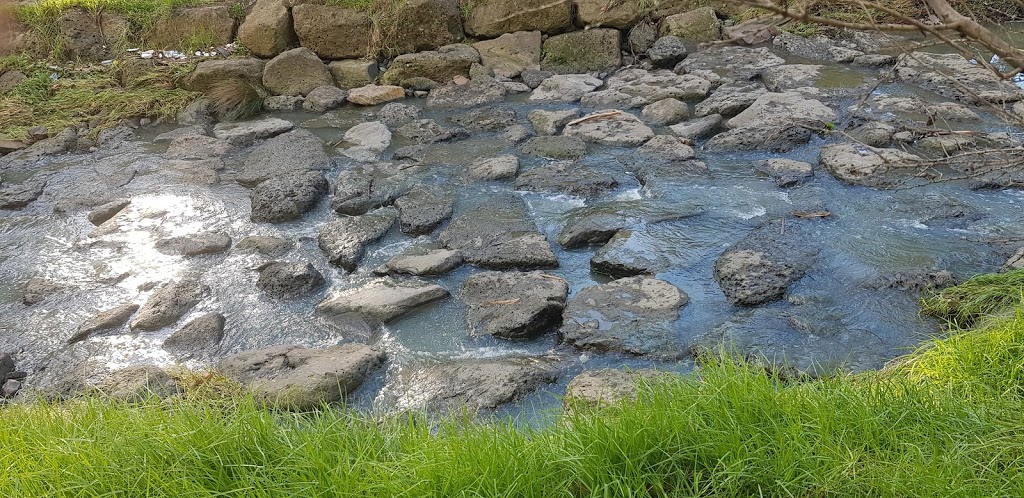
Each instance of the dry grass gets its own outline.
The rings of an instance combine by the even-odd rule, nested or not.
[[[205,93],[211,103],[211,107],[218,120],[225,121],[231,121],[243,119],[259,113],[263,107],[263,99],[269,94],[258,82],[237,78],[230,78],[213,83]]]

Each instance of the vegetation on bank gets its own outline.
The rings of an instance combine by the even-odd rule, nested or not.
[[[162,65],[146,60],[122,60],[110,66],[94,66],[83,68],[56,66],[34,60],[27,56],[10,56],[0,58],[0,72],[6,69],[19,70],[29,78],[7,93],[0,96],[0,139],[24,140],[30,127],[45,126],[54,134],[66,127],[87,124],[94,133],[122,122],[130,118],[172,119],[199,94],[179,89],[176,84],[177,79],[191,71],[192,65]]]
[[[454,415],[439,421],[413,415],[381,417],[340,409],[303,414],[269,411],[245,396],[192,393],[186,400],[121,404],[92,398],[61,404],[31,404],[0,409],[0,494],[7,496],[332,496],[522,496],[537,497],[636,496],[1024,496],[1024,325],[1021,272],[978,278],[933,299],[984,304],[986,318],[976,317],[973,330],[957,329],[883,371],[805,381],[786,380],[751,365],[726,359],[705,362],[695,376],[661,377],[642,386],[639,400],[602,408],[577,406],[556,424],[530,431],[501,421],[478,422]],[[1012,294],[991,288],[1015,285],[1017,300],[994,298]]]

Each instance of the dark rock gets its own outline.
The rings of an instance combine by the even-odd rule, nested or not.
[[[277,223],[299,219],[307,212],[313,209],[324,195],[329,192],[329,184],[321,173],[310,171],[304,171],[270,179],[257,186],[250,195],[252,211],[251,218],[252,222],[262,222]]]
[[[258,139],[264,139],[276,136],[294,129],[294,123],[276,118],[265,118],[259,120],[230,123],[220,123],[215,126],[213,132],[216,138],[225,140],[234,145],[241,146],[249,145]]]
[[[322,228],[318,239],[320,248],[325,254],[332,265],[339,266],[348,271],[354,271],[363,256],[366,245],[383,237],[393,225],[397,217],[397,211],[392,208],[385,208],[360,216],[343,218],[330,222]]]
[[[140,306],[134,303],[126,303],[98,314],[88,320],[80,326],[75,334],[66,341],[69,345],[86,339],[94,333],[117,328],[124,326],[135,312],[139,310]]]
[[[563,314],[563,323],[560,334],[564,342],[579,349],[601,352],[614,351],[636,355],[678,359],[684,356],[684,352],[671,325],[678,317],[679,310],[688,303],[688,296],[667,282],[647,277],[632,277],[585,288],[577,293],[569,302]]]
[[[151,295],[139,312],[138,316],[131,324],[131,329],[144,330],[157,330],[175,323],[198,303],[209,291],[209,287],[196,280],[186,279],[166,284]]]
[[[271,236],[248,236],[239,241],[234,248],[236,251],[249,252],[257,252],[268,257],[278,257],[284,255],[292,249],[293,243],[289,240]]]
[[[759,161],[754,163],[754,168],[774,179],[777,185],[784,188],[798,185],[808,178],[813,177],[813,168],[809,163],[779,158],[767,159],[769,160]]]
[[[419,119],[421,112],[419,108],[407,104],[397,103],[390,103],[383,106],[377,113],[377,119],[386,125],[391,127],[395,127],[411,121]]]
[[[899,272],[882,276],[873,281],[868,283],[868,287],[878,289],[892,289],[919,294],[928,291],[939,290],[954,285],[955,281],[952,273],[948,271],[930,270],[912,270],[914,271]]]
[[[672,69],[684,59],[688,53],[685,44],[682,39],[672,35],[659,38],[647,51],[647,55],[655,67],[666,69]]]
[[[790,151],[803,145],[810,141],[812,133],[808,128],[797,124],[798,125],[766,126],[758,126],[738,128],[713,136],[703,147],[705,151],[715,152],[748,151],[760,150],[781,153]]]
[[[414,176],[406,175],[407,171],[403,171],[401,165],[389,164],[384,163],[359,167],[344,171],[339,175],[331,205],[332,209],[339,214],[348,215],[360,215],[383,206],[389,206],[398,198],[405,194],[416,182]]]
[[[26,306],[31,306],[43,301],[50,296],[64,291],[67,287],[62,284],[38,277],[32,277],[25,285],[22,301]]]
[[[542,167],[535,168],[519,175],[516,182],[515,190],[525,190],[538,192],[561,193],[587,198],[597,197],[618,187],[617,181],[609,175],[600,173],[569,161],[558,161]]]
[[[223,233],[213,232],[206,232],[197,234],[158,240],[155,245],[156,249],[162,253],[170,255],[193,256],[217,254],[226,251],[231,245],[231,238],[227,235]]]
[[[568,282],[563,279],[538,272],[525,273],[511,272],[485,272],[472,275],[466,280],[462,290],[462,296],[467,305],[469,326],[474,335],[493,335],[500,338],[518,340],[529,339],[556,328],[561,322],[561,317],[569,289]]]
[[[323,141],[311,132],[304,129],[299,129],[271,138],[257,147],[246,157],[244,167],[237,179],[238,183],[251,188],[273,177],[316,170],[330,170],[335,165],[325,151]]]
[[[740,306],[756,306],[781,299],[791,285],[803,277],[817,252],[816,248],[809,246],[809,241],[813,240],[801,223],[789,222],[783,232],[780,223],[770,222],[753,231],[722,254],[715,263],[714,276],[730,303]]]
[[[302,263],[271,262],[260,267],[256,287],[272,297],[279,298],[289,298],[302,296],[310,293],[323,286],[326,282],[322,274],[308,262]]]
[[[491,106],[462,113],[451,118],[453,122],[460,126],[474,130],[495,131],[502,130],[513,124],[517,117],[515,110],[507,107]]]
[[[561,160],[574,160],[579,159],[585,156],[587,151],[586,143],[578,137],[560,136],[533,137],[520,147],[521,152],[530,155]]]
[[[638,394],[638,386],[641,382],[653,380],[667,374],[654,370],[647,369],[631,370],[609,369],[585,371],[571,380],[566,388],[565,405],[567,413],[571,413],[574,406],[582,405],[590,407],[612,406],[624,401],[635,401]]]
[[[20,184],[7,184],[0,186],[0,210],[8,210],[24,208],[37,199],[42,193],[46,182],[30,180]]]
[[[695,106],[695,116],[703,117],[717,114],[726,117],[736,116],[752,105],[762,95],[768,92],[761,82],[731,82],[720,86],[706,99]]]
[[[454,208],[454,196],[450,191],[437,187],[418,186],[413,188],[395,202],[395,206],[399,211],[399,219],[402,232],[411,235],[421,235],[430,233],[441,224],[452,216]]]
[[[439,240],[447,248],[460,251],[468,262],[487,268],[498,269],[518,268],[522,269],[549,268],[558,267],[558,261],[545,237],[530,220],[523,201],[516,197],[502,197],[454,218],[440,235]]]
[[[469,133],[465,129],[459,128],[447,128],[441,126],[433,120],[415,120],[400,127],[395,131],[400,135],[414,141],[424,144],[461,140],[469,137]]]
[[[190,359],[200,357],[208,357],[214,353],[219,346],[223,338],[226,321],[225,317],[219,313],[209,313],[193,320],[169,336],[164,342],[162,347],[176,357],[182,359]]]
[[[654,275],[669,268],[669,261],[652,249],[643,241],[638,239],[634,232],[628,230],[619,232],[608,241],[592,258],[590,262],[592,271],[616,278],[621,278],[642,275]]]
[[[555,75],[553,72],[536,69],[525,69],[520,75],[520,79],[532,89],[535,89],[540,86],[542,82]]]
[[[218,363],[218,370],[225,375],[249,386],[256,396],[281,407],[294,410],[312,410],[320,407],[322,403],[329,403],[341,400],[360,386],[370,374],[382,366],[387,356],[383,352],[363,344],[346,344],[322,349],[308,349],[297,346],[276,346],[239,353],[225,358]]]

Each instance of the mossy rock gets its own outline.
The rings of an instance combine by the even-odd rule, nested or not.
[[[590,29],[551,37],[543,44],[543,52],[542,69],[562,74],[575,74],[605,71],[619,67],[622,61],[620,49],[621,41],[621,32],[614,29]]]

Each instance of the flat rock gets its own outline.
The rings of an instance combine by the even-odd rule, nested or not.
[[[179,359],[188,359],[204,357],[209,357],[216,352],[223,338],[226,321],[225,317],[219,313],[210,313],[194,319],[172,334],[163,343],[161,347]]]
[[[777,126],[781,123],[816,123],[822,126],[834,122],[837,118],[836,112],[819,101],[806,98],[798,92],[787,92],[785,93],[767,93],[759,96],[753,104],[741,113],[729,120],[728,124],[729,128],[747,128]]]
[[[694,73],[700,71],[711,71],[725,78],[735,80],[750,80],[760,75],[765,68],[785,64],[785,60],[775,55],[766,47],[753,48],[727,45],[708,47],[690,55],[675,68],[676,73]]]
[[[419,235],[428,234],[452,216],[454,209],[454,195],[449,191],[441,187],[423,186],[418,186],[411,189],[403,196],[396,200],[395,206],[399,211],[399,219],[401,232],[411,235]]]
[[[612,201],[573,209],[566,216],[566,223],[557,235],[557,241],[563,248],[570,249],[587,245],[604,244],[620,231],[635,225],[643,223],[651,224],[666,221],[682,219],[700,214],[702,210],[679,207],[675,203],[665,204],[661,203],[657,204],[647,200],[629,200],[627,201]]]
[[[341,107],[348,98],[348,92],[334,86],[333,82],[330,84],[319,86],[308,92],[303,102],[302,108],[307,112],[316,113],[323,113]]]
[[[586,94],[595,90],[605,84],[602,80],[586,74],[572,74],[570,75],[555,75],[543,80],[530,96],[530,101],[577,102]]]
[[[508,91],[505,86],[493,81],[485,81],[475,80],[462,85],[449,85],[436,88],[430,91],[426,103],[427,109],[451,109],[470,108],[502,101],[505,97]]]
[[[421,144],[427,144],[461,140],[469,137],[469,133],[466,129],[446,127],[442,126],[435,121],[430,119],[422,119],[409,122],[396,129],[396,133],[401,136]]]
[[[711,82],[699,76],[687,74],[680,75],[667,70],[661,70],[649,71],[637,68],[631,68],[618,71],[605,83],[605,89],[594,94],[609,94],[633,107],[641,107],[662,100],[670,98],[682,100],[699,100],[705,98],[711,90]],[[588,99],[584,99],[585,105]]]
[[[225,140],[234,145],[243,146],[248,145],[257,139],[266,139],[284,133],[293,129],[295,124],[278,118],[265,118],[260,120],[229,123],[219,123],[214,128],[214,136],[219,139]]]
[[[100,313],[89,319],[80,326],[72,337],[67,340],[67,344],[73,344],[86,339],[90,336],[98,332],[123,327],[135,312],[139,310],[140,306],[134,303],[126,303]]]
[[[517,272],[483,272],[472,275],[465,281],[462,291],[462,296],[467,305],[468,320],[471,332],[476,335],[491,335],[506,339],[518,340],[531,339],[545,332],[554,330],[560,325],[562,313],[569,290],[568,282],[563,279],[538,272],[523,273]]]
[[[45,186],[45,182],[31,179],[23,183],[17,184],[6,184],[0,185],[0,210],[11,210],[24,208],[33,202],[41,196]]]
[[[214,138],[203,135],[186,135],[175,138],[169,143],[168,148],[164,155],[167,159],[196,160],[209,159],[222,157],[232,151],[234,147],[227,141]]]
[[[587,142],[615,146],[638,146],[654,137],[654,132],[638,118],[630,114],[619,111],[601,111],[587,116],[567,125],[562,133],[566,136],[577,137]]]
[[[157,330],[174,324],[197,304],[198,304],[209,291],[209,287],[196,280],[188,279],[183,279],[166,284],[151,295],[139,312],[137,317],[131,324],[132,330]]]
[[[572,136],[544,136],[542,137],[535,137],[528,140],[520,147],[521,152],[528,155],[543,157],[559,160],[574,160],[583,158],[586,154],[587,150],[586,144],[581,138]]]
[[[348,93],[347,100],[353,104],[365,106],[373,106],[404,99],[405,97],[405,89],[399,86],[389,85],[375,85],[371,84],[365,86],[351,89]]]
[[[440,235],[439,240],[445,248],[461,251],[467,262],[483,267],[494,269],[529,269],[558,267],[558,262],[547,240],[530,219],[523,201],[517,197],[502,197],[454,218]]]
[[[201,233],[158,240],[155,244],[155,248],[162,253],[170,255],[191,256],[210,255],[225,252],[231,245],[231,238],[226,234],[218,232],[204,232]]]
[[[724,84],[719,87],[706,99],[696,105],[694,111],[696,117],[703,117],[716,114],[726,117],[735,116],[748,108],[761,96],[767,93],[767,89],[759,82],[738,81]]]
[[[775,124],[735,128],[714,136],[703,146],[704,151],[715,152],[748,151],[769,151],[779,153],[788,152],[809,142],[813,133],[806,127],[799,124],[784,124],[791,121],[782,121],[782,125]]]
[[[654,275],[667,269],[670,265],[669,261],[650,247],[648,242],[637,236],[635,232],[628,230],[617,232],[591,259],[590,265],[593,272],[610,276],[614,278],[622,278],[640,275]]]
[[[457,251],[445,249],[436,244],[414,245],[392,258],[373,272],[379,275],[394,275],[399,274],[419,276],[432,276],[443,275],[463,264],[463,256]]]
[[[390,206],[418,182],[418,176],[411,174],[409,169],[399,163],[377,163],[372,165],[367,165],[344,171],[338,177],[331,207],[335,212],[345,215],[360,215],[383,206]]]
[[[685,354],[671,325],[678,318],[679,310],[689,302],[687,295],[669,283],[649,277],[632,277],[581,289],[569,302],[563,314],[563,324],[559,330],[563,342],[579,349],[600,352],[614,351],[628,354],[667,358],[681,358]]]
[[[88,216],[89,221],[95,226],[101,225],[115,216],[131,204],[131,199],[118,199],[97,207],[92,210]]]
[[[319,247],[325,254],[332,265],[338,266],[350,272],[355,270],[364,253],[366,245],[381,238],[391,229],[397,218],[397,211],[393,208],[385,208],[360,216],[344,217],[328,223],[321,229],[318,240]]]
[[[256,283],[256,288],[274,298],[290,298],[299,297],[313,292],[323,286],[326,282],[322,274],[311,264],[307,262],[279,262],[275,261],[262,265],[259,270],[259,276]]]
[[[279,223],[299,219],[307,212],[313,209],[317,204],[329,191],[329,186],[327,181],[321,173],[313,171],[303,171],[272,178],[258,185],[250,195],[252,209],[251,218],[253,222]]]
[[[723,119],[722,115],[717,114],[713,114],[700,118],[691,120],[671,126],[670,130],[677,136],[684,139],[694,140],[707,137],[711,135],[722,125]]]
[[[333,162],[325,152],[323,140],[307,129],[297,129],[269,139],[258,146],[246,157],[243,169],[237,177],[238,183],[251,188],[256,186],[269,178],[308,171],[325,171],[333,168]]]
[[[1009,82],[998,78],[989,70],[979,64],[972,63],[959,54],[931,54],[915,51],[913,54],[902,54],[898,59],[894,69],[894,75],[898,81],[914,84],[948,98],[961,102],[980,105],[989,102],[999,104],[1021,100],[1024,93],[1021,89]]]
[[[612,176],[598,172],[570,161],[558,161],[548,165],[534,168],[519,175],[515,186],[516,190],[567,194],[585,198],[591,198],[599,196],[618,187],[618,183]]]
[[[326,299],[317,306],[317,312],[332,316],[357,315],[373,323],[386,323],[402,316],[421,306],[446,298],[450,294],[445,289],[437,285],[416,282],[385,279],[376,281],[366,285]]]
[[[577,109],[570,110],[550,111],[538,109],[529,112],[528,118],[537,134],[542,135],[557,135],[567,123],[579,117],[580,113]]]
[[[346,132],[342,140],[351,146],[343,151],[345,155],[358,161],[368,162],[376,160],[384,150],[390,146],[392,138],[391,132],[386,125],[378,121],[364,122],[354,126]]]
[[[558,377],[558,371],[548,360],[531,358],[507,357],[508,358],[462,360],[445,363],[416,370],[400,380],[397,387],[399,399],[396,405],[401,408],[452,411],[468,410],[474,412],[496,409],[502,405],[521,399],[545,385],[555,382]]]
[[[384,105],[377,113],[377,119],[381,122],[388,126],[396,127],[411,121],[419,119],[422,111],[417,107],[401,103],[394,102]]]
[[[754,163],[754,168],[758,171],[770,176],[776,183],[779,187],[792,187],[798,185],[808,178],[813,177],[813,168],[811,164],[805,162],[779,158],[774,158]]]
[[[276,346],[239,353],[222,359],[217,365],[217,369],[226,376],[246,385],[260,398],[286,408],[299,411],[318,409],[322,404],[339,401],[357,389],[369,375],[381,367],[386,359],[385,353],[370,346],[359,344],[345,344],[322,349],[308,349],[297,346]]]
[[[666,126],[676,124],[688,118],[690,113],[689,106],[682,101],[672,98],[667,98],[650,104],[644,107],[641,113],[642,117],[649,123],[655,126]]]
[[[255,252],[268,257],[278,257],[287,253],[292,249],[294,245],[291,241],[279,237],[269,236],[249,236],[242,239],[234,246],[234,251],[249,252]]]
[[[919,169],[923,161],[920,157],[897,149],[877,148],[854,144],[840,144],[823,147],[820,153],[820,164],[836,178],[849,184],[873,187],[882,187],[891,186],[914,175]]]
[[[505,129],[515,123],[517,118],[517,114],[515,110],[509,107],[501,106],[488,106],[460,113],[449,118],[453,123],[471,130],[493,131],[497,131]]]
[[[519,169],[519,159],[514,155],[503,155],[491,158],[483,158],[475,160],[467,169],[467,176],[476,180],[501,180],[515,177]]]

